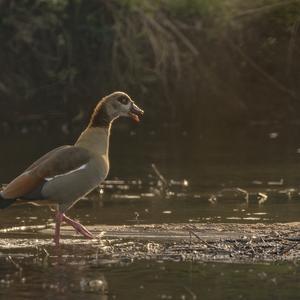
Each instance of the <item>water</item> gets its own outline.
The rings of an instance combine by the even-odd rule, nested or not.
[[[63,299],[204,299],[298,299],[300,292],[298,285],[300,277],[299,266],[291,264],[278,264],[236,265],[208,263],[184,263],[143,261],[141,262],[116,264],[108,262],[98,262],[88,255],[92,254],[81,248],[79,253],[73,249],[68,249],[68,253],[61,257],[37,258],[33,265],[32,258],[27,257],[20,259],[13,257],[14,262],[20,263],[24,269],[20,272],[9,260],[1,263],[1,274],[8,274],[0,283],[1,287],[0,294],[5,300],[8,296],[14,299],[52,299],[56,298]]]
[[[103,198],[97,197],[79,202],[67,215],[78,219],[87,226],[182,223],[250,223],[299,222],[300,208],[299,183],[300,179],[298,145],[292,134],[275,139],[264,130],[254,137],[249,134],[248,139],[234,136],[212,141],[208,138],[199,137],[196,141],[183,135],[178,147],[178,138],[156,140],[151,134],[145,142],[139,133],[131,135],[125,139],[116,133],[112,142],[110,179],[142,180],[142,188],[132,187],[110,191],[105,188]],[[25,229],[1,234],[0,255],[0,299],[27,299],[43,298],[78,299],[284,299],[298,299],[300,292],[298,283],[300,278],[298,262],[241,263],[195,262],[147,259],[132,255],[132,259],[105,253],[101,240],[89,242],[82,239],[65,237],[61,249],[54,249],[50,235],[30,230],[28,226],[42,226],[53,223],[53,214],[49,209],[25,205],[1,211],[1,229],[25,225]],[[44,137],[40,135],[22,136],[8,137],[1,150],[0,163],[2,171],[0,175],[1,182],[5,183],[41,154],[66,140],[71,141],[71,137]],[[190,185],[180,188],[173,186],[167,194],[156,184],[158,179],[151,168],[153,161],[166,179],[182,180],[186,179]],[[261,201],[262,195],[267,195],[266,201]],[[242,192],[236,189],[246,190],[248,197]],[[130,239],[126,242],[138,242]]]

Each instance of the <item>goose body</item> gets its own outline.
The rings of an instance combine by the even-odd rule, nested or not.
[[[5,208],[15,203],[33,202],[37,204],[54,204],[57,212],[56,217],[55,243],[59,245],[60,227],[61,222],[64,221],[74,227],[76,231],[88,238],[92,238],[92,234],[82,225],[66,216],[65,212],[75,204],[80,199],[104,181],[109,171],[109,140],[111,124],[114,120],[120,116],[128,116],[137,121],[144,112],[135,105],[128,95],[122,92],[116,92],[105,97],[97,104],[88,126],[82,133],[74,145],[67,145],[59,147],[49,152],[43,156],[26,169],[23,173],[10,182],[0,193],[0,208]]]
[[[84,156],[84,160],[80,166],[76,167],[68,172],[49,178],[42,188],[41,193],[44,197],[58,203],[61,212],[65,212],[81,198],[87,194],[96,187],[103,181],[104,181],[109,171],[108,145],[109,143],[109,133],[106,129],[100,128],[89,128],[81,134],[79,139],[72,148],[80,155]]]

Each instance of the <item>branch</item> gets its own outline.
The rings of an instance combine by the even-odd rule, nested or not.
[[[238,46],[236,45],[232,42],[228,44],[242,57],[246,60],[248,64],[260,74],[264,77],[278,89],[287,94],[292,98],[296,100],[300,100],[299,98],[294,91],[290,89],[284,85],[275,78],[268,73],[260,66],[250,57]]]
[[[268,11],[276,7],[284,6],[288,5],[292,3],[300,3],[300,1],[298,0],[291,0],[289,1],[284,1],[273,4],[266,5],[258,8],[250,9],[247,10],[239,13],[234,16],[234,18],[238,18],[243,17],[254,14],[259,13],[263,13]]]

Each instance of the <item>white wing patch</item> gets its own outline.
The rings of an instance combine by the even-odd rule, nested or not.
[[[87,164],[85,164],[75,169],[65,173],[57,175],[53,177],[50,177],[44,179],[47,181],[49,181],[59,177],[66,176],[72,173],[85,169],[87,166]]]

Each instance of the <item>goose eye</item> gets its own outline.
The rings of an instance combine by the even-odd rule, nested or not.
[[[119,97],[118,100],[119,102],[125,105],[128,104],[129,100],[127,97]]]

